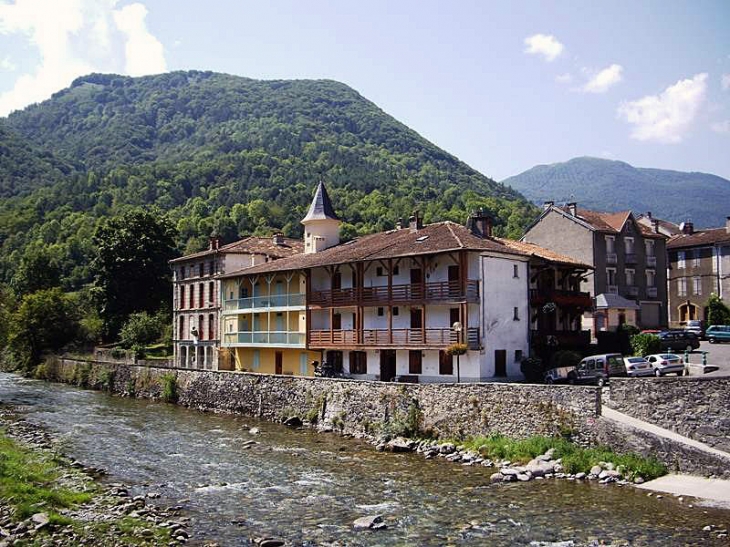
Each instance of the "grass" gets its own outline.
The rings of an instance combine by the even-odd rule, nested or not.
[[[61,463],[50,455],[34,452],[23,447],[0,431],[0,497],[13,507],[17,518],[25,519],[39,512],[47,512],[52,523],[67,524],[71,521],[57,512],[62,509],[75,507],[92,499],[92,492],[78,492],[59,486],[56,482],[65,471]]]
[[[562,465],[567,473],[589,472],[592,467],[600,462],[612,463],[628,480],[639,476],[648,481],[667,473],[666,466],[654,458],[646,458],[633,453],[618,454],[605,447],[589,448],[582,448],[563,438],[536,436],[521,440],[516,440],[498,435],[493,436],[472,438],[460,444],[491,459],[500,459],[524,463],[537,456],[543,454],[549,449],[555,448],[554,458],[562,458]]]

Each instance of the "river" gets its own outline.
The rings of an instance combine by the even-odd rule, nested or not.
[[[192,545],[214,540],[221,545],[252,545],[250,538],[272,536],[286,540],[288,545],[357,546],[529,545],[533,542],[574,541],[577,546],[599,541],[643,545],[712,544],[714,536],[702,531],[704,525],[730,525],[730,511],[696,506],[691,508],[670,495],[658,500],[630,487],[555,480],[489,485],[490,468],[457,465],[412,454],[377,453],[371,445],[332,434],[301,431],[247,417],[202,413],[167,404],[124,398],[0,373],[0,401],[14,406],[29,421],[43,426],[60,442],[64,451],[87,465],[108,470],[107,481],[128,483],[133,494],[159,493],[158,505],[181,505],[191,519]],[[386,530],[357,532],[351,526],[357,517],[381,513],[389,526]],[[253,426],[261,431],[257,436],[248,432]]]

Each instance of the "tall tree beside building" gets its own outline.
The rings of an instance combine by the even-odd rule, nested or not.
[[[727,306],[716,294],[712,294],[709,299],[707,307],[708,307],[708,325],[725,325],[730,324],[730,310]]]
[[[148,210],[134,209],[107,220],[98,227],[93,239],[98,254],[92,263],[101,316],[104,321],[106,338],[115,338],[128,315],[137,312],[153,313],[164,307],[168,307],[171,294],[171,281],[168,261],[175,257],[175,230],[167,215],[154,208]]]

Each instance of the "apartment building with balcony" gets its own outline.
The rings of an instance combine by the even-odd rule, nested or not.
[[[581,284],[582,290],[589,293],[593,299],[593,309],[583,314],[583,326],[594,334],[599,331],[614,330],[623,322],[645,328],[656,328],[667,324],[666,245],[667,236],[661,233],[661,227],[657,222],[638,223],[630,211],[614,213],[597,212],[578,208],[575,202],[562,207],[555,206],[553,202],[546,202],[542,213],[527,229],[521,241],[532,242],[590,265],[593,269],[585,275]]]
[[[216,370],[227,366],[219,360],[220,337],[219,320],[221,311],[220,300],[221,289],[219,280],[216,276],[227,271],[248,267],[293,255],[303,251],[303,241],[286,238],[281,234],[276,234],[270,238],[250,237],[222,246],[218,238],[211,238],[207,250],[187,255],[170,261],[173,274],[173,339],[174,361],[176,365],[185,368],[195,368]]]
[[[669,318],[672,326],[681,327],[689,320],[707,320],[707,304],[710,294],[716,294],[727,303],[730,292],[730,217],[727,218],[725,227],[696,230],[690,221],[680,224],[680,233],[672,237],[667,244],[669,263],[668,283],[669,287]]]
[[[424,382],[476,381],[520,376],[520,360],[529,353],[529,340],[533,315],[529,295],[532,273],[531,264],[540,248],[491,236],[491,220],[481,212],[471,216],[468,227],[447,221],[424,226],[417,214],[396,229],[340,243],[338,236],[339,220],[335,214],[324,187],[321,183],[305,219],[305,253],[220,276],[224,298],[222,315],[223,345],[236,369],[269,373],[313,375],[312,361],[325,361],[349,377],[387,381],[395,379]],[[467,352],[457,357],[446,350],[455,343],[464,343]],[[539,260],[547,262],[558,255],[545,250]],[[578,262],[562,256],[566,268],[574,268]]]

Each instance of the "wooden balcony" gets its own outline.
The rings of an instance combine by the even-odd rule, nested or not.
[[[590,294],[586,292],[582,292],[561,290],[550,290],[530,289],[530,304],[534,306],[540,306],[552,301],[559,307],[572,307],[588,309],[592,307],[592,300]]]
[[[353,330],[313,330],[308,333],[308,347],[314,349],[324,348],[351,349],[355,348],[362,349],[392,348],[405,349],[443,349],[459,340],[456,333],[451,328],[429,328],[425,329],[365,329],[361,331]],[[479,328],[468,328],[466,334],[466,342],[470,350],[480,350]]]
[[[447,302],[468,302],[475,303],[479,301],[478,280],[468,280],[464,288],[459,281],[393,285],[389,286],[347,288],[327,290],[314,290],[310,292],[309,305],[321,307],[372,306],[382,306],[390,304],[403,304]]]

